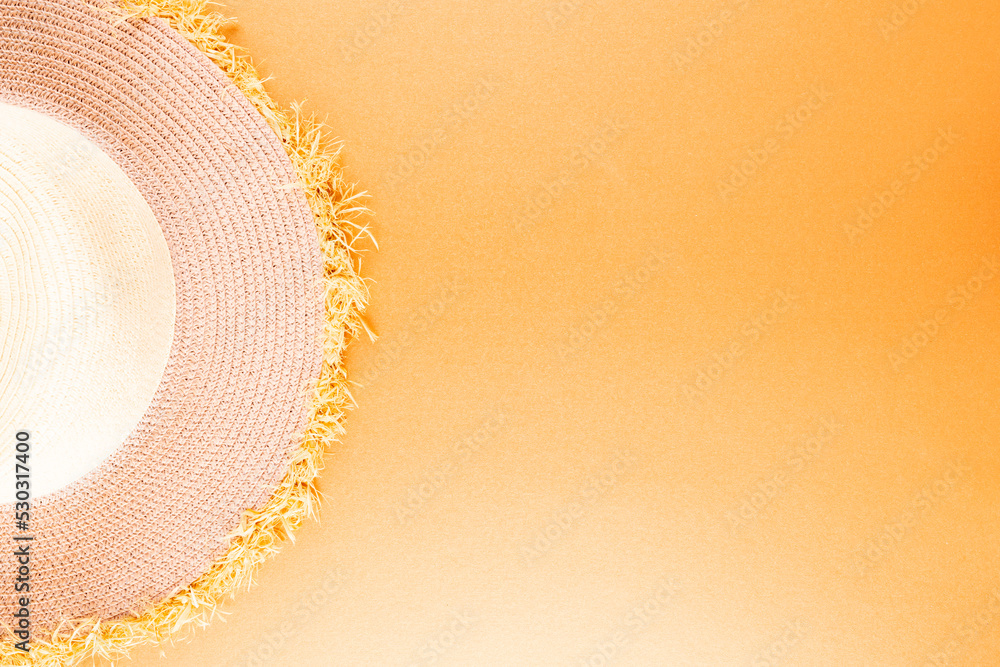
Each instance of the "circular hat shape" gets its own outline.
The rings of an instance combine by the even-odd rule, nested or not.
[[[4,466],[9,466],[16,431],[30,432],[36,451],[31,526],[32,627],[37,631],[69,618],[118,618],[164,599],[198,578],[224,553],[245,509],[261,509],[285,473],[308,417],[306,390],[323,370],[324,266],[314,216],[283,144],[254,106],[210,60],[161,20],[118,21],[78,0],[0,0],[0,252],[3,256],[0,290],[4,332],[0,397]],[[0,587],[13,591],[14,558],[8,549],[0,561]],[[13,534],[13,505],[5,487],[0,513]],[[0,615],[11,619],[13,596],[1,596]]]

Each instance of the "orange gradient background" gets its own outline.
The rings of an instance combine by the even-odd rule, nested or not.
[[[232,0],[224,11],[239,20],[230,36],[249,50],[279,103],[302,99],[344,139],[349,176],[369,192],[379,250],[365,253],[361,270],[373,281],[369,321],[380,341],[353,345],[349,359],[358,407],[323,474],[324,514],[260,572],[259,585],[225,606],[230,615],[186,644],[138,653],[131,664],[205,667],[376,665],[1000,665],[999,417],[1000,178],[1000,8],[995,1],[848,0],[843,2],[524,0],[488,3],[312,0]]]

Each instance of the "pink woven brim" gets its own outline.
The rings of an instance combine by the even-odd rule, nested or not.
[[[162,599],[194,580],[227,548],[226,539],[246,508],[260,508],[280,479],[306,419],[304,388],[320,374],[323,318],[321,260],[314,219],[303,194],[293,187],[297,176],[281,144],[260,115],[215,65],[158,19],[117,24],[77,0],[0,0],[0,101],[40,111],[77,129],[111,156],[141,192],[159,222],[168,246],[176,283],[177,308],[173,343],[162,382],[138,426],[104,465],[72,485],[38,501],[34,508],[32,623],[36,629],[79,617],[113,618]],[[0,559],[0,587],[13,591],[11,554]],[[0,615],[10,619],[12,596],[1,596]],[[6,526],[13,508],[0,505]]]

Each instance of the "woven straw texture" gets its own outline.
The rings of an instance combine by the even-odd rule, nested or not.
[[[349,340],[359,334],[366,290],[356,271],[350,243],[359,229],[354,217],[365,212],[315,126],[274,107],[253,70],[218,33],[219,19],[198,2],[139,3],[96,9],[77,0],[0,0],[0,102],[40,112],[77,130],[109,156],[129,178],[157,218],[169,251],[177,295],[173,342],[159,386],[138,425],[106,461],[82,479],[35,503],[33,517],[32,594],[33,664],[72,664],[92,654],[118,658],[133,646],[175,638],[207,621],[221,599],[251,582],[257,565],[318,506],[314,483],[326,447],[341,434],[344,413],[351,403],[341,357]],[[0,557],[0,586],[12,590],[13,559]],[[25,664],[7,640],[3,647],[6,664]],[[0,618],[11,618],[12,599],[0,597]],[[12,517],[12,506],[2,505],[0,514]]]

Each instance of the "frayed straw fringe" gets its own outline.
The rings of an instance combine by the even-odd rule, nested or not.
[[[203,576],[146,611],[121,620],[79,619],[65,623],[45,636],[32,638],[30,658],[15,649],[9,636],[0,641],[0,665],[75,666],[88,659],[102,658],[113,662],[126,658],[133,648],[189,639],[195,628],[205,627],[215,616],[225,614],[219,608],[223,600],[253,585],[259,565],[278,551],[281,540],[289,539],[306,518],[317,518],[322,495],[315,485],[327,447],[344,435],[345,412],[354,406],[343,362],[346,346],[363,331],[375,339],[361,317],[368,298],[367,286],[356,270],[355,239],[372,234],[357,219],[370,211],[361,203],[365,196],[345,181],[338,159],[340,144],[329,142],[325,129],[311,118],[304,118],[298,105],[285,112],[272,102],[251,62],[220,33],[227,19],[209,9],[207,0],[122,0],[112,9],[120,21],[159,16],[219,66],[254,105],[281,140],[299,176],[301,186],[314,213],[324,260],[325,302],[324,362],[320,377],[312,389],[309,423],[278,487],[260,511],[247,510],[230,536],[230,547]]]

